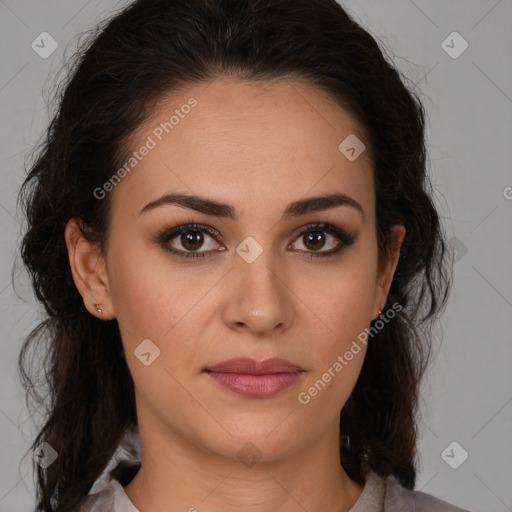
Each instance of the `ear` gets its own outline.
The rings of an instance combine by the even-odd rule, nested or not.
[[[384,308],[391,285],[400,254],[400,250],[406,232],[405,227],[401,224],[393,224],[390,229],[390,247],[387,256],[383,261],[379,262],[374,302],[372,313],[372,318],[377,318],[380,311]]]
[[[86,309],[93,315],[105,320],[109,320],[115,317],[112,304],[105,262],[102,256],[98,245],[93,245],[85,239],[78,226],[77,219],[73,218],[68,221],[65,230],[65,237],[73,279],[77,288],[83,299]],[[95,304],[100,304],[103,311],[101,315],[97,312]]]

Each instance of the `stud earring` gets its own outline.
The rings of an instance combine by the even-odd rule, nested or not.
[[[102,305],[98,304],[95,304],[95,306],[94,306],[96,309],[98,313],[98,314],[102,314],[103,312],[103,311],[100,306]]]

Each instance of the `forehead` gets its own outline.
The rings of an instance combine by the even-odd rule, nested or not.
[[[145,146],[149,148],[121,184],[116,187],[115,194],[137,204],[153,200],[156,193],[181,192],[213,197],[232,203],[237,196],[261,205],[295,199],[309,193],[315,195],[337,191],[358,196],[358,201],[370,203],[373,198],[373,177],[369,151],[364,150],[357,159],[351,160],[339,149],[343,142],[354,137],[368,146],[362,128],[353,116],[320,89],[302,81],[249,82],[223,77],[205,84],[192,85],[163,97],[142,126],[129,138],[128,145],[130,152],[137,151]]]

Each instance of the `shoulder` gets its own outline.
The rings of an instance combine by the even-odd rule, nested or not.
[[[117,508],[115,507],[116,485],[116,480],[111,480],[103,489],[98,492],[88,495],[82,503],[71,512],[122,512]]]
[[[111,478],[106,486],[100,491],[96,493],[88,495],[84,502],[76,509],[71,512],[140,512],[130,500],[126,494],[122,485],[116,478]]]
[[[471,512],[455,506],[434,496],[418,491],[413,491],[403,488],[393,476],[389,476],[384,479],[385,485],[385,510],[392,512],[403,510],[407,510],[411,512]]]

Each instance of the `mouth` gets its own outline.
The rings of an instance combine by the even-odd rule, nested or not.
[[[263,398],[270,397],[293,387],[305,372],[302,368],[286,360],[274,358],[265,360],[260,362],[249,358],[238,358],[225,361],[203,370],[209,377],[222,386],[236,393],[253,398]]]

